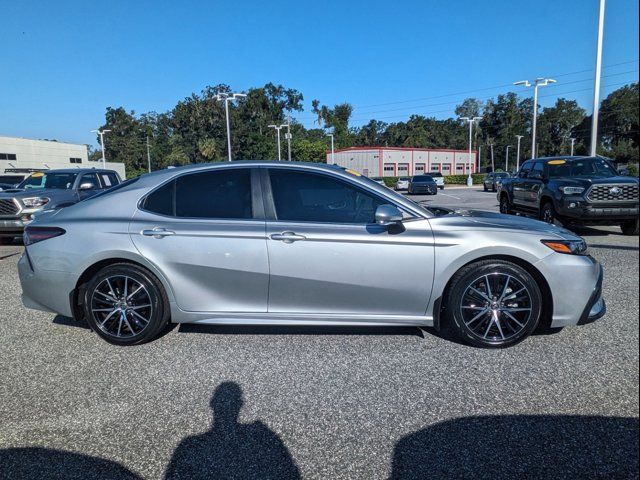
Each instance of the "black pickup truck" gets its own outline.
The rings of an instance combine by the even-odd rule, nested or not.
[[[102,169],[87,168],[83,169],[71,169],[49,170],[41,172],[34,172],[15,187],[3,190],[0,194],[0,244],[11,243],[14,237],[22,235],[25,226],[29,224],[38,212],[45,209],[57,209],[67,207],[121,183],[121,179],[115,171]]]
[[[607,159],[602,157],[575,157],[553,157],[532,159],[525,162],[515,177],[504,179],[498,194],[501,212],[507,214],[518,212],[535,215],[545,222],[567,225],[619,225],[625,235],[638,235],[639,225],[639,182],[637,178],[621,176]]]

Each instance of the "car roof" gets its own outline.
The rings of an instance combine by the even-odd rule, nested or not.
[[[582,160],[587,159],[599,159],[608,160],[607,158],[598,156],[594,157],[595,156],[575,156],[559,155],[557,156],[540,157],[536,158],[527,160],[527,162],[537,161],[541,161],[546,163],[550,161],[557,160],[563,160],[569,162]]]
[[[97,168],[68,168],[64,169],[52,169],[35,172],[31,173],[46,173],[44,174],[53,173],[82,173],[103,172],[116,173],[114,170]]]

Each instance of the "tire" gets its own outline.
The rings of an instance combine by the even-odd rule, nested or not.
[[[483,191],[486,192],[488,191],[488,189],[486,185],[487,184],[483,184]]]
[[[166,294],[159,280],[147,270],[136,265],[125,263],[118,263],[103,268],[91,278],[87,284],[83,300],[83,306],[85,317],[93,330],[102,338],[110,343],[123,346],[141,344],[152,340],[160,334],[168,324],[170,313]],[[127,300],[123,299],[128,292]]]
[[[624,235],[635,236],[639,235],[639,221],[638,219],[632,220],[621,223],[620,227]]]
[[[0,245],[8,245],[13,243],[14,237],[0,237]]]
[[[507,194],[505,194],[501,196],[500,201],[500,213],[505,214],[513,214],[513,208],[511,203]]]
[[[479,348],[503,348],[515,345],[529,336],[538,326],[542,311],[542,295],[539,287],[532,275],[519,265],[505,260],[483,260],[464,267],[455,274],[451,281],[450,287],[445,299],[446,313],[456,335],[465,343]]]
[[[552,202],[548,201],[543,204],[541,211],[540,212],[540,220],[553,225],[562,226],[562,222],[556,212]]]

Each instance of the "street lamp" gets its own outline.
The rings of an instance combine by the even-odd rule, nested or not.
[[[598,30],[596,54],[595,77],[594,84],[593,110],[590,149],[590,156],[596,156],[597,152],[598,123],[599,111],[599,104],[600,88],[602,61],[602,49],[605,11],[605,0],[600,0],[599,5],[599,13]]]
[[[569,139],[571,142],[571,149],[570,153],[572,157],[574,154],[574,150],[575,138],[569,138]]]
[[[106,160],[105,155],[105,151],[104,134],[113,130],[104,129],[106,130],[104,130],[91,130],[91,132],[96,133],[99,135],[100,139],[102,158],[103,169],[105,167]]]
[[[334,140],[334,134],[332,133],[327,133],[325,134],[331,138],[331,163],[334,164],[335,164],[335,159]]]
[[[283,124],[279,125],[271,124],[273,125],[268,125],[269,128],[274,128],[277,132],[277,143],[278,157],[278,161],[281,161],[281,149],[280,134],[280,130],[285,127],[289,127],[289,125],[287,124]]]
[[[514,82],[514,85],[521,85],[527,87],[534,86],[534,95],[533,102],[534,100],[533,113],[532,136],[532,153],[531,157],[535,159],[536,153],[536,136],[537,118],[538,96],[538,88],[541,87],[547,86],[550,84],[556,83],[556,79],[546,78],[541,77],[534,80],[533,85],[529,80],[525,80]]]
[[[224,92],[216,94],[215,99],[219,101],[224,101],[225,105],[226,123],[227,134],[228,154],[228,161],[232,161],[231,140],[230,126],[229,105],[230,102],[236,100],[246,97],[246,94],[234,93],[227,93]]]
[[[523,137],[523,135],[516,135],[517,141],[517,164],[516,171],[519,171],[520,163],[520,150],[521,140]]]
[[[472,145],[472,131],[473,123],[481,119],[483,117],[460,117],[459,120],[469,122],[469,151],[468,166],[469,168],[468,173],[467,186],[473,186],[473,180],[471,172],[471,167]]]
[[[509,154],[509,149],[511,146],[512,145],[507,145],[506,147],[505,164],[505,170],[508,174],[509,170],[508,168]]]

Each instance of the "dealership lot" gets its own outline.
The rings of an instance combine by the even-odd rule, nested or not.
[[[18,245],[0,247],[0,346],[3,362],[0,390],[0,478],[12,476],[21,468],[86,478],[127,477],[162,478],[170,462],[175,469],[213,457],[241,478],[244,467],[261,464],[265,478],[291,477],[316,478],[388,478],[451,477],[500,478],[558,476],[637,477],[638,387],[638,238],[621,236],[617,227],[580,230],[606,271],[604,290],[610,313],[597,323],[532,337],[516,347],[500,351],[478,350],[418,329],[295,328],[188,326],[173,329],[154,343],[128,348],[113,347],[70,319],[22,308],[15,264],[23,248]],[[413,198],[442,206],[497,211],[496,195],[473,188],[448,188],[434,196]],[[175,450],[186,437],[205,433],[191,448]],[[39,447],[46,450],[8,450],[12,447]],[[212,429],[212,406],[217,413]],[[237,441],[238,448],[225,451]]]

